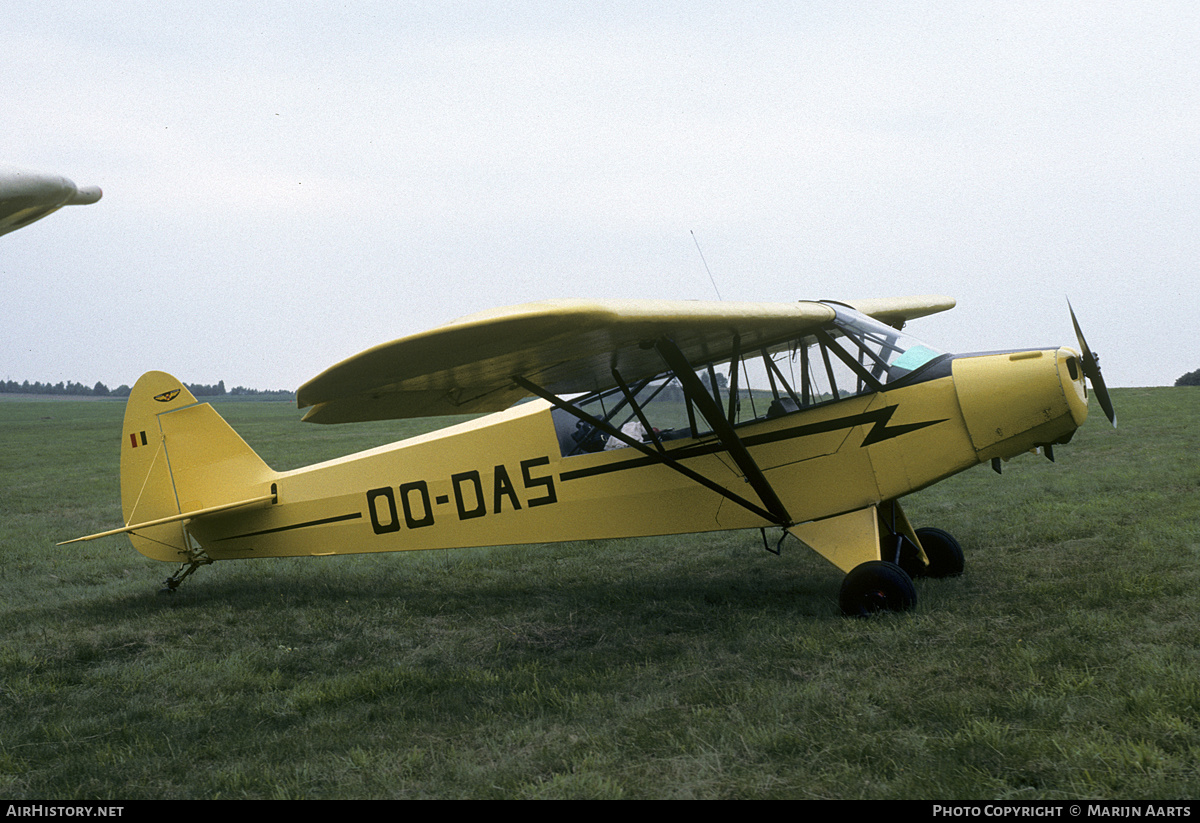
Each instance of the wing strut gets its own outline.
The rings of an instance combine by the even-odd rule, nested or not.
[[[794,522],[786,508],[734,429],[730,420],[725,417],[711,394],[706,390],[683,354],[674,342],[664,336],[656,341],[655,346],[692,400],[700,413],[726,448],[762,502],[771,513],[770,519],[778,525],[787,526]],[[734,409],[735,379],[730,396],[730,411]]]
[[[790,519],[785,516],[782,520],[778,515],[740,496],[714,481],[685,466],[665,451],[661,452],[619,430],[606,420],[602,420],[589,414],[570,402],[517,374],[511,378],[519,386],[595,428],[650,457],[656,462],[668,467],[750,511],[756,515],[777,525],[784,526],[790,524]],[[686,372],[704,389],[689,368]],[[705,392],[709,402],[714,402]]]

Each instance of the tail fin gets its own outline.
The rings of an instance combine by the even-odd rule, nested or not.
[[[193,546],[178,515],[233,505],[270,494],[275,474],[209,404],[201,404],[179,380],[163,372],[152,371],[143,375],[134,386],[127,403],[122,434],[121,480],[122,509],[126,526],[176,518],[173,522],[145,526],[129,534],[135,549],[150,558],[167,561],[182,561],[193,554]]]

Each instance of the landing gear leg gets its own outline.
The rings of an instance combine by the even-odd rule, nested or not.
[[[913,529],[897,500],[891,500],[820,521],[814,521],[788,527],[788,531],[846,573],[839,598],[843,612],[849,615],[863,615],[881,611],[906,611],[916,604],[916,594],[912,579],[920,577],[950,577],[963,572],[963,552],[957,541],[943,530],[930,528]]]

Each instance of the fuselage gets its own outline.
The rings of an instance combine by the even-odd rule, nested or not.
[[[341,554],[644,536],[768,526],[772,522],[636,449],[625,446],[572,454],[564,445],[562,413],[541,399],[504,411],[384,447],[294,471],[265,474],[239,495],[276,494],[274,505],[208,516],[191,522],[187,531],[211,559]],[[736,434],[796,523],[819,520],[902,497],[984,461],[1012,457],[1040,446],[1065,442],[1087,416],[1087,399],[1077,354],[1069,348],[942,357],[893,386],[738,425]],[[661,440],[662,449],[678,462],[744,497],[755,497],[721,439],[711,433]]]

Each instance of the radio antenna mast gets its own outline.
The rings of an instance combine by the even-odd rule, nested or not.
[[[722,300],[721,296],[715,282],[711,270],[708,265],[694,231],[689,230],[696,246],[714,289],[717,295],[718,301]]]

